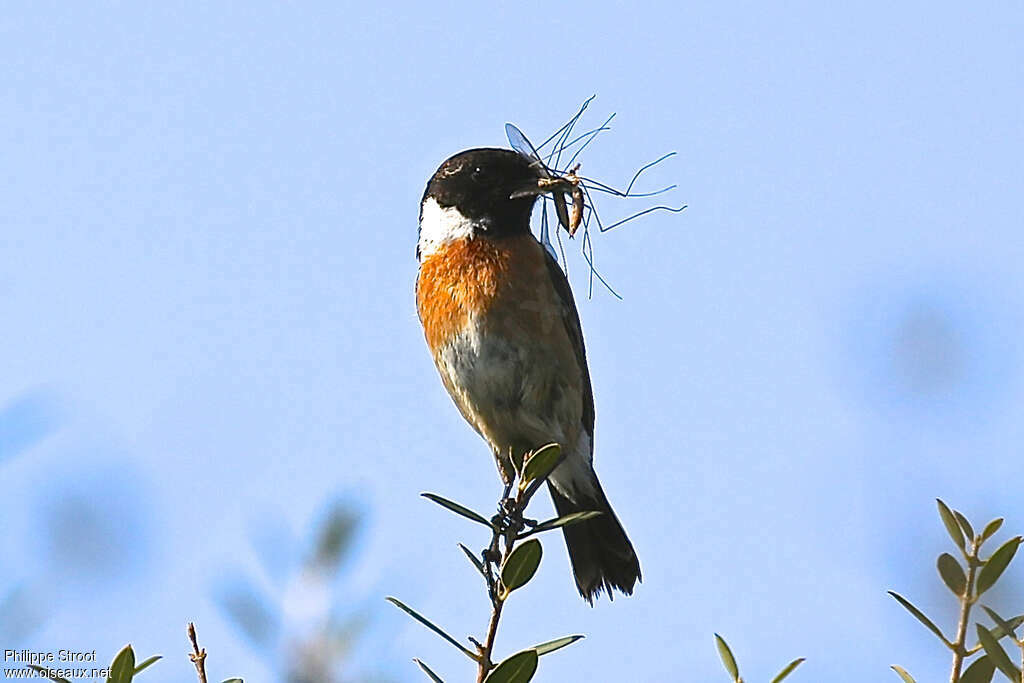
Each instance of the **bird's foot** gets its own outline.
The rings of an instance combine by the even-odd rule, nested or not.
[[[504,496],[498,506],[498,512],[491,520],[491,524],[500,532],[504,532],[515,527],[521,527],[526,523],[522,515],[523,511],[520,507],[519,503],[514,497]]]

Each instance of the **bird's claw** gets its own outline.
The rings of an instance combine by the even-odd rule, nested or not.
[[[518,501],[514,498],[510,497],[504,497],[499,504],[497,514],[490,520],[492,525],[499,531],[503,532],[515,526],[519,526],[525,523]]]

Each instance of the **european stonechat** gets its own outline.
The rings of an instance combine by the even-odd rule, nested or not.
[[[612,597],[612,588],[629,595],[642,575],[637,556],[623,528],[613,512],[593,468],[594,401],[578,312],[565,273],[530,231],[530,216],[537,197],[552,190],[550,177],[533,161],[513,151],[495,148],[465,150],[444,162],[429,180],[421,202],[417,251],[419,270],[416,288],[417,309],[428,345],[444,385],[464,418],[490,445],[506,484],[514,475],[512,460],[548,442],[558,442],[565,457],[548,478],[548,486],[558,515],[594,510],[604,514],[563,528],[578,591],[589,603],[604,590]]]

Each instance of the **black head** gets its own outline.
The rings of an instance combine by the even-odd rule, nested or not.
[[[455,208],[463,217],[476,223],[492,237],[529,230],[529,219],[536,197],[544,191],[537,182],[542,178],[541,171],[526,158],[515,151],[497,148],[478,148],[460,152],[442,163],[428,183],[423,198],[423,203],[432,198],[443,209]]]

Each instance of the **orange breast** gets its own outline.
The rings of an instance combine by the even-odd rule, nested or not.
[[[417,285],[417,307],[429,346],[433,351],[465,327],[471,315],[484,313],[492,307],[510,278],[515,252],[519,250],[518,238],[495,241],[484,238],[454,240],[426,257],[421,265]]]

